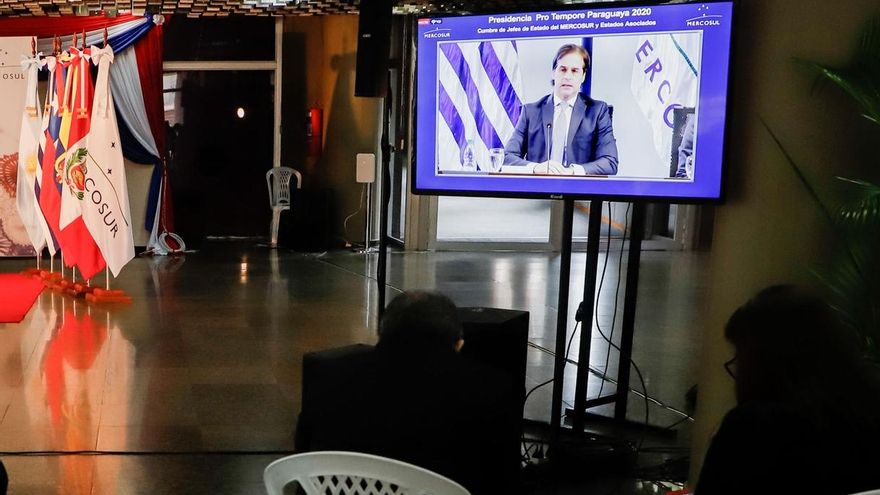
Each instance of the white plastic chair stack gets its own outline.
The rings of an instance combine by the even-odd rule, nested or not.
[[[431,471],[400,461],[373,455],[351,452],[328,451],[292,455],[275,461],[265,468],[263,479],[269,495],[282,495],[286,484],[296,481],[306,495],[342,494],[347,495],[469,495],[468,491],[457,483]]]
[[[296,176],[296,189],[301,189],[302,178],[301,174],[296,170],[289,167],[275,167],[266,172],[267,187],[268,185],[270,204],[272,211],[272,219],[270,227],[270,247],[277,247],[281,211],[290,210],[291,193],[290,192],[290,180],[291,176]]]

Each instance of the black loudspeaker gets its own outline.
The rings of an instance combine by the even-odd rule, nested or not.
[[[390,45],[390,40],[393,0],[362,0],[360,4],[355,89],[355,96],[364,97],[383,97],[387,94]]]
[[[529,313],[524,311],[490,308],[459,308],[458,312],[463,328],[464,345],[461,352],[462,356],[493,367],[503,372],[510,378],[515,395],[520,399],[518,403],[521,409],[525,393],[525,383],[529,321]]]
[[[490,308],[458,308],[458,315],[463,327],[463,336],[465,343],[461,351],[463,357],[493,368],[509,377],[517,399],[518,414],[521,415],[525,389],[529,319],[529,313],[524,311]],[[303,404],[307,403],[312,392],[310,377],[326,373],[338,362],[371,352],[374,346],[357,344],[338,348],[306,354],[303,359]]]
[[[283,246],[299,251],[305,251],[310,252],[323,251],[337,247],[336,234],[334,229],[336,213],[336,204],[334,190],[327,188],[291,189],[291,211],[281,215],[279,234],[279,243]]]

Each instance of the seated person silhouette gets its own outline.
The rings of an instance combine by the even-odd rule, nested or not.
[[[855,334],[841,326],[834,311],[819,297],[792,286],[775,286],[764,290],[735,312],[726,325],[725,336],[735,346],[736,355],[724,365],[735,380],[737,406],[726,415],[709,448],[695,491],[696,495],[762,493],[848,494],[880,487],[880,391],[875,368],[867,364],[861,355]]]
[[[455,304],[443,295],[425,292],[408,292],[397,297],[389,304],[380,323],[378,344],[374,347],[363,345],[305,355],[303,366],[303,401],[296,434],[296,451],[339,450],[363,452],[392,458],[420,466],[455,480],[475,494],[515,493],[518,485],[520,454],[518,431],[520,421],[509,379],[497,371],[463,359],[458,353],[464,343]]]

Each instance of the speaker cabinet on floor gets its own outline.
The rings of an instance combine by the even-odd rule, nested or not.
[[[462,323],[465,343],[461,353],[465,357],[493,367],[503,372],[510,378],[513,392],[520,398],[520,407],[525,394],[525,382],[529,321],[529,313],[524,311],[490,308],[459,308],[459,317]]]

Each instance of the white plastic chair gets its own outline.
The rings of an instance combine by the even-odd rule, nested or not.
[[[291,176],[296,176],[296,189],[301,189],[302,179],[301,173],[291,167],[274,167],[266,172],[266,179],[269,192],[270,204],[273,214],[270,229],[270,247],[277,247],[281,211],[290,210],[290,203],[291,197],[289,184]]]
[[[263,477],[269,495],[282,495],[285,485],[294,481],[298,483],[306,495],[344,494],[349,495],[469,495],[468,491],[457,483],[436,473],[411,464],[383,457],[355,452],[326,451],[292,455],[275,461],[266,467]]]

